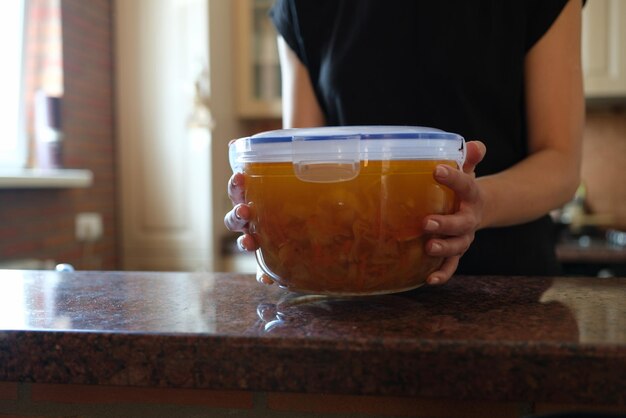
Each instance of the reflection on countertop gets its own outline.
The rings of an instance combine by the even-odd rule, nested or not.
[[[360,298],[336,298],[295,295],[275,286],[257,284],[253,276],[221,273],[71,272],[0,270],[0,381],[172,387],[438,397],[492,400],[525,400],[567,402],[626,403],[626,310],[622,307],[626,294],[626,278],[456,277],[443,287],[425,287],[406,293]]]
[[[576,319],[579,337],[578,341],[582,343],[603,343],[626,344],[626,293],[626,279],[586,278],[569,278],[555,278],[550,288],[543,293],[540,300],[543,303],[555,302],[564,304],[573,314]]]

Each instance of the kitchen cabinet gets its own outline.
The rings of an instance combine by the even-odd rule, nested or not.
[[[281,87],[280,68],[276,40],[276,32],[268,15],[273,0],[236,0],[234,3],[233,24],[236,49],[235,54],[236,84],[235,89],[237,97],[236,104],[238,116],[246,119],[281,118]]]
[[[586,98],[607,98],[626,97],[626,3],[622,0],[588,0],[583,10],[582,55],[585,90]]]

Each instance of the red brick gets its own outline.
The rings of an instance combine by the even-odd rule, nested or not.
[[[25,415],[10,415],[0,414],[0,418],[55,418],[53,417],[48,416],[46,417],[41,416]]]
[[[18,384],[10,382],[0,382],[0,400],[18,400]]]
[[[563,412],[585,412],[622,413],[622,414],[626,413],[626,405],[612,405],[614,406],[606,405],[592,405],[570,404],[537,403],[534,407],[534,412],[538,414],[556,413]]]
[[[31,391],[32,401],[37,402],[47,402],[93,404],[128,403],[157,403],[189,405],[200,405],[223,408],[251,409],[253,405],[252,393],[240,391],[220,391],[185,389],[147,388],[129,387],[72,385],[47,384],[33,384]]]
[[[515,403],[506,403],[440,400],[432,400],[415,398],[337,395],[308,394],[270,393],[267,397],[267,404],[269,409],[278,411],[305,412],[324,414],[366,414],[388,416],[402,416],[438,418],[454,418],[458,417],[471,418],[475,417],[486,418],[492,417],[503,418],[519,416],[519,405]]]

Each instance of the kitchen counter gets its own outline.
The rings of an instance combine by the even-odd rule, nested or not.
[[[294,295],[275,286],[260,285],[252,276],[221,273],[71,272],[0,270],[0,382],[238,391],[408,397],[506,402],[537,402],[626,406],[626,278],[454,277],[446,286],[421,288],[401,294],[343,299]]]
[[[617,276],[622,277],[626,276],[626,246],[622,245],[617,245],[608,241],[604,236],[584,235],[579,237],[571,237],[561,240],[556,247],[556,254],[563,267],[562,271],[565,275],[588,276]]]
[[[580,237],[582,238],[565,240],[557,245],[556,250],[558,259],[562,262],[569,263],[626,264],[626,246],[621,246],[608,243],[606,239],[602,239],[586,236]]]

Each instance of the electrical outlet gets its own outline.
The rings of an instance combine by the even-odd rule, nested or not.
[[[75,232],[76,240],[80,242],[94,242],[101,238],[103,233],[103,224],[102,217],[99,213],[91,212],[85,212],[81,213],[78,213],[76,217],[75,228]]]

